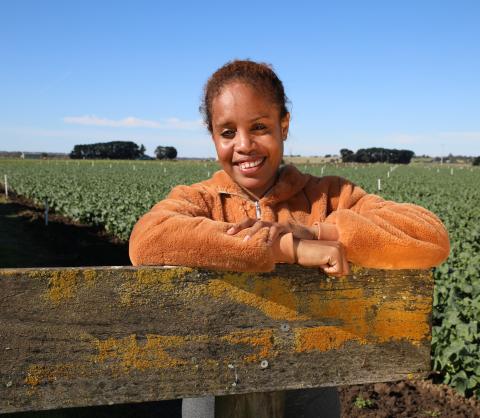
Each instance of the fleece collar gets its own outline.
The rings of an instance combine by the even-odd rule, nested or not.
[[[311,176],[301,173],[298,169],[292,165],[285,165],[280,168],[280,172],[277,181],[266,195],[260,199],[260,201],[269,204],[282,202],[289,199],[303,189],[309,180]],[[208,183],[218,194],[223,194],[238,195],[248,200],[256,200],[241,187],[224,171],[220,170],[214,174],[212,178]]]

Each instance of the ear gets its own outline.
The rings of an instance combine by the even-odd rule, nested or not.
[[[282,139],[285,141],[287,139],[289,127],[290,117],[290,113],[287,113],[281,120],[281,131]]]

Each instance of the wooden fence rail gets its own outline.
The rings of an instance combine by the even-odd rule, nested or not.
[[[0,412],[11,412],[158,400],[207,395],[221,395],[376,382],[423,376],[430,370],[430,348],[433,281],[430,271],[393,271],[357,269],[348,277],[328,278],[317,270],[291,266],[279,266],[275,272],[265,274],[212,272],[187,268],[147,267],[143,268],[123,267],[20,269],[0,269]]]

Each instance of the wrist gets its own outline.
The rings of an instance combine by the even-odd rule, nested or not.
[[[299,241],[293,238],[293,233],[288,233],[282,235],[273,242],[272,247],[274,259],[275,262],[292,264],[296,263],[296,251],[295,249],[296,245],[295,241]]]
[[[318,242],[317,240],[308,240],[300,239],[296,244],[295,249],[295,253],[296,259],[298,264],[303,265],[310,265],[312,258],[314,258]]]
[[[339,232],[337,226],[334,224],[324,222],[320,223],[316,222],[313,226],[317,228],[316,231],[316,239],[326,241],[339,241]]]

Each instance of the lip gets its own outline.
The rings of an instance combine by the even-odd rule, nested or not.
[[[242,174],[251,174],[255,173],[262,168],[266,160],[266,157],[254,157],[256,158],[252,158],[244,159],[234,162],[234,164]],[[258,165],[251,167],[242,167],[241,164],[259,161],[260,159],[261,161]]]
[[[260,159],[264,159],[265,157],[266,156],[258,155],[254,155],[256,156],[251,156],[244,158],[239,158],[234,161],[233,160],[233,164],[238,165],[242,163],[248,162],[252,162],[256,161]]]

